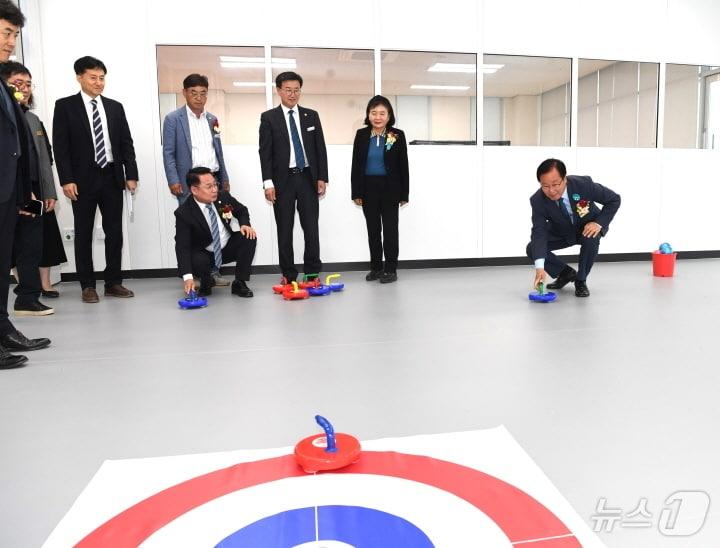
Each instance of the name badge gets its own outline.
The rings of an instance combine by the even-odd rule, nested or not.
[[[312,127],[308,127],[306,131],[311,132],[309,131],[313,131],[315,130],[315,126],[310,126]]]
[[[230,228],[232,232],[238,232],[240,231],[240,227],[238,219],[234,216],[230,221]]]

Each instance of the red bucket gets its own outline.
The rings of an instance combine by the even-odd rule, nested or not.
[[[660,253],[658,250],[652,251],[653,275],[659,277],[673,277],[677,255],[675,252],[666,254]]]

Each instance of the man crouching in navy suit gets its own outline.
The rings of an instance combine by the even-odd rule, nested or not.
[[[250,270],[256,247],[256,232],[251,226],[247,207],[240,203],[227,192],[219,191],[217,182],[210,169],[205,167],[195,167],[188,172],[186,181],[192,196],[175,210],[176,224],[176,254],[180,274],[183,278],[185,294],[189,294],[194,287],[194,278],[200,279],[199,295],[206,296],[211,294],[214,283],[211,272],[225,263],[236,262],[234,281],[231,288],[232,293],[241,297],[252,297],[253,293],[246,284],[250,277]]]
[[[587,298],[590,294],[586,281],[598,253],[600,237],[605,236],[611,222],[620,206],[621,198],[617,193],[595,182],[588,176],[567,176],[565,163],[556,159],[546,159],[537,169],[537,177],[541,187],[530,199],[532,214],[531,240],[527,247],[527,254],[535,264],[534,287],[544,281],[546,272],[557,279],[546,286],[550,289],[560,289],[570,282],[575,282],[575,296]],[[573,246],[580,244],[579,264],[577,272],[557,257],[552,251]],[[599,208],[597,202],[604,207]]]

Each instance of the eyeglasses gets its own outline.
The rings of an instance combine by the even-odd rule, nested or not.
[[[284,94],[289,95],[300,95],[301,91],[301,89],[297,89],[281,88],[281,90]]]
[[[207,92],[203,92],[189,91],[188,94],[193,98],[207,98],[208,94]]]
[[[26,89],[31,91],[35,89],[35,87],[32,81],[20,80],[15,80],[13,81],[9,81],[8,83],[13,86],[17,89]]]

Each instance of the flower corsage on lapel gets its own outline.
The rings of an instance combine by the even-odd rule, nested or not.
[[[14,99],[18,102],[19,102],[24,98],[24,94],[11,84],[7,84],[11,92]]]
[[[387,151],[389,151],[397,140],[397,136],[395,133],[391,131],[391,132],[387,133],[386,137],[385,146]]]
[[[215,135],[220,135],[221,131],[219,127],[219,123],[217,118],[214,118],[212,122],[212,126],[213,132]]]
[[[590,209],[590,204],[588,200],[584,199],[580,199],[580,196],[576,194],[573,194],[573,200],[577,200],[576,207],[576,211],[577,215],[581,218],[588,214]]]
[[[233,219],[233,209],[231,205],[227,204],[220,206],[220,210],[222,218],[229,221]]]

